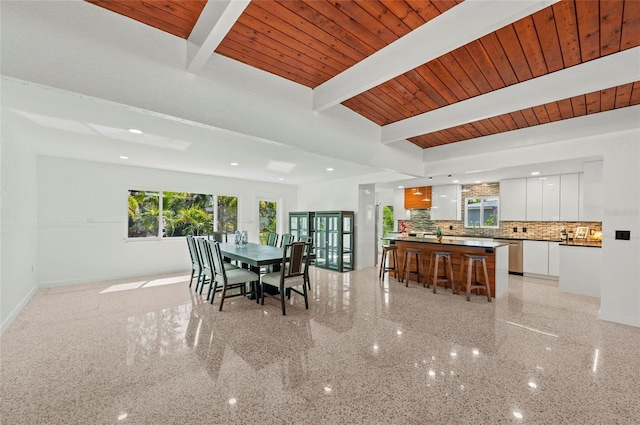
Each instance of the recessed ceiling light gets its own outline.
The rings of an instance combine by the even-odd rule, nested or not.
[[[538,171],[533,171],[535,172],[531,172],[531,175],[538,175],[541,173]]]
[[[434,178],[430,177],[429,176],[429,180],[432,180]]]
[[[280,181],[283,181],[284,179],[285,178],[281,177],[277,179]]]
[[[127,156],[119,156],[119,158],[125,160],[129,159],[129,157]]]
[[[448,178],[452,178],[452,175],[450,174],[449,173]]]
[[[236,162],[231,162],[230,165],[234,166],[238,166],[239,164]]]
[[[334,168],[328,167],[330,168],[326,168],[326,171],[334,171]]]
[[[475,181],[476,184],[480,184],[482,182],[480,181]]]
[[[131,128],[129,129],[128,130],[128,131],[134,134],[141,134],[144,132],[138,129],[132,128]]]
[[[404,186],[400,185],[397,187],[400,189],[404,188]]]
[[[459,183],[459,180],[453,180],[453,183]]]

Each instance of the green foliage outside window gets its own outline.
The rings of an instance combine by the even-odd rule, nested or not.
[[[129,238],[142,237],[153,237],[158,235],[159,211],[159,196],[158,192],[148,191],[129,191],[128,206],[129,227],[128,234]]]
[[[259,235],[261,243],[266,244],[268,232],[276,232],[277,226],[277,203],[272,201],[259,201]]]
[[[382,217],[383,228],[382,237],[386,237],[390,231],[393,231],[394,221],[393,206],[385,205],[383,207],[383,219]]]
[[[237,230],[238,214],[238,198],[234,196],[218,196],[217,200],[218,216],[218,231],[229,233],[233,233]]]
[[[153,237],[178,237],[188,235],[200,236],[209,234],[214,231],[214,210],[217,198],[213,195],[178,192],[163,192],[130,190],[128,198],[128,238]],[[225,196],[218,196],[219,230],[234,232],[237,225],[237,197]]]

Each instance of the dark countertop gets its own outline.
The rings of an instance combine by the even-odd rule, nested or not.
[[[448,239],[445,237],[439,242],[432,238],[412,237],[386,237],[385,240],[394,241],[398,241],[413,242],[444,245],[464,246],[468,247],[491,248],[495,248],[500,246],[504,246],[508,245],[505,243],[489,241],[459,240]]]
[[[602,246],[602,241],[589,240],[573,239],[575,240],[571,240],[565,241],[560,243],[560,246],[571,246],[586,247],[601,248]]]
[[[443,235],[443,238],[460,237],[479,238],[486,239],[492,242],[494,239],[505,240],[514,240],[521,241],[525,240],[534,241],[559,242],[561,242],[561,238],[534,238],[512,237],[491,236],[487,236],[475,235],[468,234],[466,235]],[[397,236],[389,236],[382,239],[388,240]],[[432,240],[434,235],[429,234],[430,237]],[[398,231],[397,234],[401,234]],[[412,232],[407,234],[413,234]]]

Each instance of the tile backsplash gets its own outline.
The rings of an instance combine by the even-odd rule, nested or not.
[[[407,228],[407,232],[425,232],[434,233],[439,226],[444,235],[459,236],[473,236],[497,238],[514,238],[538,240],[543,240],[548,239],[555,240],[559,240],[562,227],[566,229],[575,231],[576,227],[582,226],[601,231],[602,227],[602,222],[560,222],[534,221],[530,222],[524,221],[501,221],[499,229],[481,229],[465,228],[462,221],[434,221],[430,220],[430,210],[411,210],[411,221],[405,221]],[[527,232],[522,232],[525,227]],[[515,227],[516,232],[512,231]]]
[[[571,230],[575,232],[576,227],[587,227],[591,230],[602,231],[602,222],[591,222],[531,221],[501,221],[498,229],[476,229],[464,227],[464,209],[462,213],[462,220],[452,220],[432,221],[430,215],[430,210],[417,210],[411,210],[411,220],[404,221],[408,232],[425,232],[434,233],[439,226],[444,235],[459,236],[473,236],[499,238],[514,238],[544,240],[559,240],[563,226],[567,231]],[[463,185],[461,189],[466,190],[465,196],[493,196],[499,194],[499,183],[491,183],[484,185]]]

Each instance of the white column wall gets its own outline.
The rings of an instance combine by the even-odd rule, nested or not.
[[[601,290],[601,303],[600,318],[606,320],[640,327],[640,254],[640,131],[613,134],[604,152],[603,183],[603,260]],[[615,240],[615,230],[630,230],[631,240]]]
[[[3,122],[0,138],[1,187],[0,194],[0,314],[1,327],[0,332],[4,332],[37,290],[36,276],[37,268],[37,213],[36,158],[27,140],[22,140]]]
[[[190,264],[185,238],[170,238],[159,240],[126,240],[127,224],[127,191],[131,189],[166,190],[239,196],[239,229],[248,231],[250,241],[258,241],[257,200],[261,198],[277,199],[284,217],[295,208],[297,201],[296,186],[284,185],[125,166],[42,156],[38,158],[38,253],[39,263],[38,282],[41,287],[149,274],[189,270]]]
[[[359,186],[359,199],[358,216],[356,221],[358,225],[358,232],[356,236],[356,242],[359,248],[356,253],[356,268],[361,269],[374,266],[376,264],[375,251],[375,247],[377,242],[375,236],[376,232],[375,225],[376,221],[375,192],[375,184],[365,184]]]

